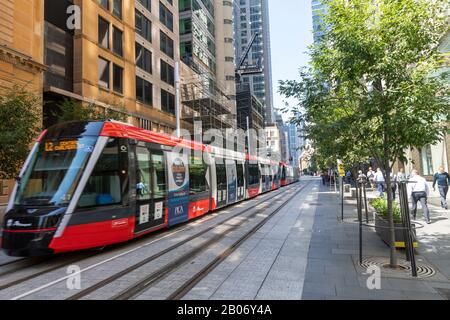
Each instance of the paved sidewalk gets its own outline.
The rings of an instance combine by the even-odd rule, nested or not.
[[[310,245],[302,299],[356,299],[360,300],[373,299],[432,299],[441,300],[447,298],[445,289],[450,287],[449,275],[450,269],[450,228],[450,222],[441,212],[439,218],[437,211],[433,208],[433,216],[436,222],[432,226],[427,226],[419,232],[420,247],[417,259],[419,263],[430,265],[436,269],[437,273],[434,277],[423,279],[415,279],[411,277],[386,275],[383,271],[381,282],[381,290],[368,290],[367,285],[368,276],[358,263],[359,257],[358,235],[359,227],[355,221],[356,215],[356,205],[355,200],[346,199],[345,212],[345,223],[340,222],[340,199],[336,193],[330,192],[330,188],[321,186],[318,198],[319,206],[317,207]],[[364,228],[363,239],[363,258],[380,257],[389,257],[389,249],[372,228]],[[403,252],[399,251],[398,258],[404,258]]]
[[[446,278],[450,279],[450,210],[445,210],[440,207],[440,199],[435,197],[430,197],[428,200],[428,205],[432,222],[430,225],[427,225],[424,218],[422,209],[420,204],[418,204],[417,219],[424,227],[417,230],[417,234],[420,245],[418,252],[422,255],[437,268]],[[377,197],[376,192],[368,193],[368,197],[373,198]]]
[[[345,223],[340,222],[340,201],[338,195],[326,187],[321,186],[320,179],[303,177],[302,183],[313,180],[312,184],[307,187],[302,194],[269,222],[196,286],[185,298],[190,299],[222,299],[243,300],[266,299],[303,299],[307,300],[340,299],[362,300],[377,299],[400,300],[423,299],[444,300],[446,292],[440,292],[438,288],[450,288],[450,280],[433,262],[433,266],[437,269],[437,274],[433,277],[425,279],[413,279],[408,272],[399,277],[382,273],[381,290],[369,290],[367,287],[368,273],[358,265],[358,237],[359,225],[355,222],[356,212],[355,200],[346,200]],[[364,257],[389,257],[389,249],[372,229],[364,228]],[[431,264],[428,256],[419,255],[416,260],[421,264]],[[403,257],[403,253],[399,253],[399,258]],[[440,247],[435,250],[440,253]]]
[[[432,222],[430,225],[426,225],[425,228],[418,230],[417,234],[421,245],[419,249],[420,254],[424,256],[429,261],[448,279],[450,279],[450,211],[446,210],[434,205],[429,204]],[[421,217],[422,211],[418,210],[418,217]]]

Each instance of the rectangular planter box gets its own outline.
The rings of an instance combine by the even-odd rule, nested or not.
[[[375,215],[375,228],[376,232],[384,242],[388,245],[390,244],[390,237],[389,222],[377,213]],[[396,239],[395,246],[399,249],[406,248],[406,242],[404,236],[404,232],[402,223],[396,223],[394,228],[400,228],[395,230],[395,241]],[[416,238],[415,224],[412,224],[413,232],[414,235],[413,242],[414,247],[417,248],[418,244]]]

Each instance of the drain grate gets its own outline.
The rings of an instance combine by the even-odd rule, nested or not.
[[[390,261],[388,258],[380,257],[374,257],[370,258],[364,259],[360,267],[366,270],[371,266],[377,266],[381,268],[382,274],[386,276],[411,278],[412,269],[410,262],[403,259],[398,259],[399,269],[394,269],[390,268]],[[416,261],[418,278],[427,278],[432,277],[436,274],[436,270],[430,266],[420,262],[421,261]]]

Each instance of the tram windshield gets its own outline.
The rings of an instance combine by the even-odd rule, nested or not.
[[[55,139],[42,141],[33,155],[31,161],[22,178],[19,182],[19,186],[15,201],[15,205],[34,206],[67,206],[72,198],[77,185],[84,170],[96,143],[98,137],[87,136],[79,138],[53,140]]]

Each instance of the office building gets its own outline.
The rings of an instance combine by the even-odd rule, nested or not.
[[[44,76],[44,99],[47,103],[44,111],[49,114],[62,99],[71,98],[89,105],[120,110],[124,110],[128,117],[128,121],[134,125],[157,132],[172,133],[176,126],[175,111],[175,77],[174,73],[175,63],[179,60],[178,1],[166,0],[153,1],[145,0],[45,0],[44,43],[44,63],[49,67]],[[68,24],[67,8],[75,4],[81,11],[81,19],[79,27]]]
[[[234,48],[233,5],[232,1],[192,0],[179,0],[180,29],[180,46],[181,60],[190,68],[183,68],[182,99],[183,105],[193,111],[183,118],[189,122],[201,121],[203,130],[214,129],[225,130],[229,128],[236,129],[236,95],[234,65]]]
[[[240,80],[242,84],[246,84],[250,85],[252,92],[260,101],[263,105],[265,110],[264,115],[265,123],[269,124],[275,121],[274,116],[273,100],[272,77],[270,38],[269,9],[268,0],[239,0],[234,9],[235,19],[236,48],[235,50],[236,62],[238,63],[250,42],[254,33],[258,34],[246,60],[245,64],[249,66],[261,66],[261,72],[257,74],[253,74],[243,75]]]

